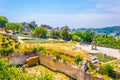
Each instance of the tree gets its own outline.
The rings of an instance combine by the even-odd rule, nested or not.
[[[83,37],[82,32],[78,31],[77,31],[75,32],[74,32],[72,36],[72,40],[77,41],[81,41]]]
[[[47,30],[46,28],[41,27],[37,27],[32,31],[32,35],[36,36],[37,37],[46,38]]]
[[[43,27],[44,27],[48,29],[54,29],[49,25],[44,24],[40,26]]]
[[[2,16],[0,16],[0,28],[5,28],[5,24],[9,21],[8,20],[6,17]]]
[[[90,29],[86,30],[85,33],[84,31],[82,35],[84,35],[82,37],[84,42],[90,43],[91,42],[92,42],[95,32]]]
[[[54,30],[50,32],[50,37],[54,39],[58,39],[60,36],[60,31],[56,30]]]
[[[35,29],[35,25],[34,27],[31,23],[28,23],[28,28],[33,29],[31,30]]]
[[[24,29],[23,25],[19,23],[15,23],[16,27],[16,31],[20,32],[21,31]]]
[[[23,25],[19,23],[7,23],[5,24],[6,26],[7,31],[8,30],[12,30],[14,34],[17,30],[18,32],[22,31],[23,27]]]
[[[72,35],[69,31],[67,26],[64,26],[61,31],[60,34],[61,34],[61,38],[65,40],[70,40],[72,37]]]

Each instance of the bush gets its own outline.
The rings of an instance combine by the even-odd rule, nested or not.
[[[24,39],[20,39],[23,40],[34,40],[31,38],[22,38]]]
[[[100,53],[94,55],[98,57],[100,61],[105,62],[106,62],[116,59],[116,58],[109,56],[106,55],[106,56]]]
[[[0,48],[0,53],[5,53],[6,51],[6,49],[4,48]]]
[[[19,48],[20,43],[16,43],[15,46],[15,48]]]
[[[9,44],[12,44],[13,42],[13,40],[9,40]]]
[[[100,69],[102,70],[97,70],[98,73],[105,75],[106,74],[105,70]]]
[[[46,48],[41,46],[33,49],[39,51],[41,51],[39,52],[46,53]]]
[[[8,49],[7,50],[8,53],[13,53],[14,51],[14,49],[12,48],[10,48]]]
[[[108,75],[111,76],[112,76],[113,71],[113,67],[108,64],[106,64],[105,67],[105,69]]]
[[[16,74],[18,73],[15,69],[15,67],[10,67],[9,63],[5,60],[4,59],[0,59],[0,79],[6,80],[10,80],[16,77],[17,75],[18,77],[20,76]]]
[[[95,65],[90,61],[89,60],[89,65],[91,69],[95,69]]]
[[[23,73],[20,69],[20,68],[15,67],[17,66],[10,66],[10,65],[6,60],[2,59],[0,59],[0,80],[53,80],[53,75],[51,75],[45,71],[41,72],[41,74],[37,75],[33,73]]]
[[[14,52],[14,49],[12,48],[0,48],[0,53],[10,53]]]
[[[9,44],[8,42],[2,42],[2,46],[3,48],[7,48]]]
[[[45,51],[46,50],[45,47],[38,47],[37,50],[40,51]]]
[[[21,33],[24,35],[27,35],[27,33],[25,32]]]
[[[55,53],[56,60],[60,59],[60,53],[56,52],[58,53]]]
[[[107,74],[108,76],[113,77],[114,74],[113,67],[108,64],[105,65],[98,70],[96,71],[99,73],[104,75]]]
[[[2,37],[2,42],[5,42],[5,37]]]
[[[75,57],[74,60],[75,63],[80,64],[78,63],[84,59],[82,57],[78,55],[78,56]]]

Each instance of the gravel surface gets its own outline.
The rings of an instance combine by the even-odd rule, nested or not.
[[[80,48],[91,53],[99,53],[100,52],[107,55],[115,57],[119,59],[120,59],[120,50],[118,49],[109,48],[101,47],[97,46],[97,50],[92,50],[91,48],[93,47],[90,45],[77,45],[77,47],[82,47]]]

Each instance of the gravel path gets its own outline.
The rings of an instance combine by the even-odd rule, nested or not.
[[[97,47],[97,50],[93,50],[91,49],[91,45],[77,45],[77,47],[82,47],[80,48],[91,53],[99,53],[100,52],[107,55],[115,57],[119,59],[120,59],[120,53],[119,49],[108,48],[102,47]]]

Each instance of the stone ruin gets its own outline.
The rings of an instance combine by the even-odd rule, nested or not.
[[[88,60],[83,60],[82,69],[85,73],[86,72],[88,68]]]
[[[92,55],[90,58],[92,63],[95,64],[99,62],[99,61],[98,57]]]
[[[96,41],[97,40],[93,40],[91,43],[92,47],[92,50],[97,50]]]

